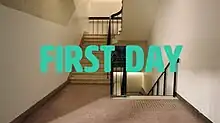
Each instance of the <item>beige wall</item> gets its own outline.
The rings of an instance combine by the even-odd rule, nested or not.
[[[127,92],[140,92],[142,88],[143,78],[144,80],[143,76],[143,73],[141,72],[128,72],[127,75]]]
[[[148,94],[148,93],[152,87],[153,78],[152,77],[152,73],[145,73],[147,72],[143,73],[143,78],[142,87],[145,91],[146,94]]]
[[[123,3],[123,17],[122,30],[121,34],[118,38],[120,41],[120,39],[127,40],[148,40],[150,31],[157,11],[158,1],[159,0],[124,0]]]
[[[70,22],[67,26],[63,26],[25,13],[0,5],[0,56],[2,57],[0,61],[0,105],[0,123],[7,123],[11,121],[45,96],[64,82],[66,81],[68,75],[67,73],[61,74],[57,74],[53,72],[52,65],[49,73],[45,74],[40,73],[39,64],[39,50],[40,46],[48,44],[55,45],[65,45],[78,44],[82,35],[83,30],[86,20],[86,13],[88,2],[88,0],[75,0],[76,9],[71,18]]]
[[[67,25],[70,20],[72,15],[76,8],[75,9],[75,4],[73,0],[30,0],[0,0],[0,4],[1,3],[6,6],[32,15],[43,19],[47,20],[63,25]]]
[[[121,0],[91,0],[91,4],[90,8],[91,8],[90,12],[90,16],[106,16],[104,17],[108,16],[107,17],[114,13],[118,12],[121,8],[122,4],[121,5]]]
[[[177,92],[182,96],[194,106],[201,112],[215,123],[219,123],[220,121],[219,113],[220,109],[220,101],[219,97],[220,89],[220,63],[219,53],[220,41],[220,28],[219,26],[220,22],[219,20],[220,4],[219,0],[160,0],[159,10],[157,16],[152,33],[151,38],[151,43],[161,45],[168,44],[173,45],[181,44],[184,46],[183,51],[181,55],[181,61],[179,70],[178,81],[178,87]],[[166,60],[166,57],[163,58]]]

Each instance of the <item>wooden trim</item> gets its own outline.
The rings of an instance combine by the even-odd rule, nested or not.
[[[23,123],[26,119],[27,118],[32,114],[38,110],[44,105],[52,98],[58,93],[65,87],[70,83],[67,81],[65,82],[49,94],[45,97],[39,101],[34,105],[27,110],[12,121],[9,123]]]
[[[204,115],[192,105],[181,96],[177,93],[176,92],[176,97],[188,108],[191,112],[201,119],[206,123],[214,123]]]
[[[111,18],[109,17],[89,17],[89,20],[109,20]],[[115,17],[111,19],[115,20],[121,20],[123,18],[121,17]]]

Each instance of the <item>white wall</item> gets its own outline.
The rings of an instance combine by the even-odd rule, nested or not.
[[[219,112],[220,114],[220,100],[219,95],[220,91],[220,60],[219,56],[220,48],[220,32],[219,27],[220,23],[219,18],[220,6],[220,2],[217,0],[160,0],[159,9],[152,33],[151,38],[151,43],[161,45],[168,44],[173,45],[182,44],[184,48],[181,57],[181,61],[179,69],[178,81],[178,85],[177,92],[182,96],[194,106],[201,112],[215,123],[219,123],[220,121]]]
[[[123,3],[123,17],[122,30],[121,34],[118,38],[118,40],[143,40],[148,40],[148,37],[153,24],[156,13],[157,12],[158,0],[124,0]]]
[[[102,16],[106,17],[107,15],[107,17],[114,13],[118,12],[121,9],[122,5],[121,0],[91,0],[91,4],[90,8],[91,8],[90,12],[90,16]]]
[[[39,50],[40,46],[48,44],[55,45],[71,45],[78,44],[82,35],[83,28],[82,24],[84,24],[87,14],[87,8],[88,0],[75,0],[76,4],[76,9],[68,26],[63,26],[38,18],[31,15],[20,12],[16,10],[10,9],[1,5],[0,6],[0,54],[1,58],[0,63],[0,110],[0,123],[7,123],[11,121],[45,96],[64,82],[66,81],[68,74],[56,74],[55,72],[51,72],[55,69],[50,68],[50,72],[46,74],[40,73],[39,64]]]

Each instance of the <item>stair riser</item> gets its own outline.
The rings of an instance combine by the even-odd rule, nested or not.
[[[89,84],[98,84],[99,85],[100,84],[104,85],[108,85],[111,83],[108,81],[73,81],[69,80],[70,83],[75,84],[86,84],[84,85]]]
[[[81,48],[83,51],[89,46],[92,46],[89,44],[83,44],[82,43]],[[98,46],[99,46],[99,47],[107,44],[92,44]],[[101,51],[93,51],[96,52],[103,52]]]
[[[83,80],[81,81],[86,80],[92,80],[103,81],[107,81],[108,79],[107,80],[107,75],[103,76],[105,75],[99,76],[93,76],[79,75],[73,75],[75,76],[70,76],[69,79],[72,80]]]
[[[82,65],[85,64],[91,64],[91,62],[87,60],[84,60],[80,62]],[[105,64],[103,63],[105,62],[100,60],[99,63],[101,64]]]
[[[74,81],[101,81],[105,82],[110,80],[106,78],[108,77],[107,76],[104,78],[79,78],[73,77],[69,77],[69,80]]]
[[[81,73],[77,72],[73,72],[69,75],[72,76],[76,76],[74,75],[78,76],[82,75],[93,76],[99,76],[102,75],[100,76],[104,75],[104,76],[108,74],[104,72],[102,72],[88,73],[85,72]]]
[[[107,42],[107,39],[83,39],[84,42],[95,42],[93,41],[98,42]]]
[[[100,64],[99,67],[99,68],[97,72],[104,72],[104,64]],[[82,64],[83,69],[85,66],[89,67],[93,65],[91,64]],[[75,72],[75,71],[73,67],[73,72]]]
[[[87,39],[107,39],[107,35],[84,35],[84,37],[82,38]]]
[[[104,55],[102,54],[97,54],[93,53],[93,55],[97,57],[100,61],[104,61]],[[82,60],[81,59],[81,63],[83,61],[88,61],[86,57],[84,56]]]
[[[81,45],[87,47],[91,45],[102,46],[103,45],[107,45],[107,43],[97,42],[85,42]]]
[[[94,65],[90,63],[86,64],[88,63],[84,63],[80,65],[82,65],[82,67],[86,67],[84,66],[88,67],[92,67]],[[104,64],[100,64],[99,67],[99,69],[104,69]]]

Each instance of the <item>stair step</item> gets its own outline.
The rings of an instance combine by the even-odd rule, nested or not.
[[[107,39],[105,38],[84,38],[85,39],[82,41],[86,42],[95,42],[93,41],[98,42],[96,41],[103,42],[107,42]]]
[[[95,55],[99,60],[104,61],[104,55],[100,55],[102,54],[98,55],[93,53],[93,55]],[[85,55],[81,61],[87,60],[87,57],[86,59]]]
[[[84,58],[79,62],[82,64],[91,64],[91,62],[85,58]],[[104,64],[104,59],[102,57],[100,60],[99,58],[99,63],[102,64]]]
[[[86,74],[88,75],[84,74],[81,75],[77,74],[79,75],[73,74],[70,76],[69,77],[70,79],[75,80],[75,79],[80,80],[90,80],[90,79],[94,80],[92,79],[97,80],[106,80],[107,79],[107,75],[104,74],[100,75],[92,75]]]
[[[84,38],[83,36],[84,40],[86,38],[93,38],[100,39],[107,38],[107,34],[84,34]]]
[[[99,68],[99,70],[95,72],[104,72],[104,68]],[[74,73],[74,70],[73,71]]]
[[[83,67],[88,66],[86,67],[91,67],[93,65],[90,63],[82,63],[81,64]],[[102,69],[104,69],[104,64],[99,64],[99,68]]]
[[[96,76],[103,76],[101,75],[107,76],[107,73],[103,72],[87,73],[73,72],[69,75],[72,76],[79,76],[83,75]]]
[[[71,74],[70,72],[69,79],[74,80],[97,80],[97,81],[101,80],[102,81],[107,79],[107,74],[109,76],[107,73],[103,72],[88,73],[82,73],[76,72],[72,72]]]
[[[83,40],[82,45],[87,45],[85,46],[90,45],[106,45],[107,43],[108,42],[100,41],[84,41]]]
[[[104,52],[102,51],[93,51],[93,54],[97,56],[104,56]],[[83,52],[84,52],[87,46],[81,46]]]
[[[72,83],[95,83],[93,84],[98,83],[109,83],[110,80],[106,78],[101,79],[91,78],[75,78],[69,77],[69,81]]]
[[[99,66],[99,70],[96,72],[104,72],[104,64],[100,64]],[[81,63],[83,67],[88,66],[89,67],[93,65],[89,63],[88,63]],[[75,71],[73,67],[73,73]]]
[[[83,38],[107,38],[108,35],[106,34],[84,34]]]
[[[102,54],[97,54],[93,53],[93,55],[95,55],[99,60],[104,61],[104,55]],[[84,56],[82,60],[85,59],[87,60],[88,59]]]
[[[81,47],[83,51],[89,46],[91,45],[89,44],[83,44],[79,47]],[[105,52],[101,51],[93,51],[93,53],[99,53],[103,54]],[[102,46],[102,44],[93,44],[97,46]]]
[[[72,84],[76,84],[89,85],[87,84],[97,85],[95,84],[99,85],[101,84],[102,85],[110,85],[110,82],[108,81],[73,81],[70,80],[68,81]]]

